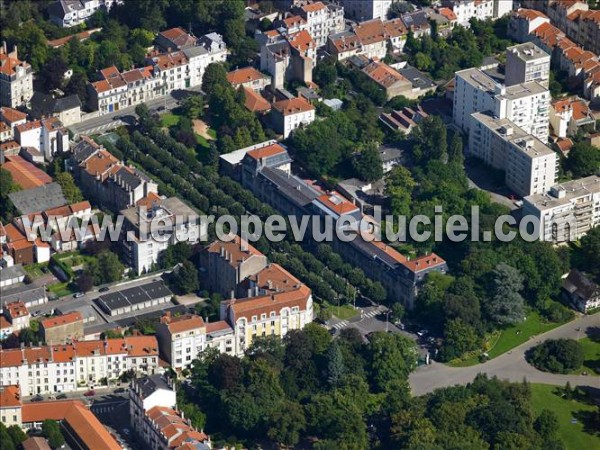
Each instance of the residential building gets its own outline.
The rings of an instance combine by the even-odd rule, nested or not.
[[[543,142],[547,142],[548,136],[550,94],[547,88],[536,82],[532,81],[507,87],[493,79],[483,70],[476,68],[472,68],[456,72],[455,78],[453,118],[456,125],[466,132],[470,129],[471,115],[476,112],[491,111],[496,117],[509,119],[528,133],[534,135]]]
[[[2,308],[4,313],[4,316],[10,321],[12,330],[13,332],[28,328],[30,324],[30,320],[31,316],[24,302],[20,300],[9,303],[6,303],[6,306]]]
[[[6,302],[5,298],[6,287],[15,286],[23,282],[26,275],[26,273],[21,264],[14,264],[14,258],[2,249],[2,263],[0,266],[0,287],[5,288],[2,298],[0,298],[0,306],[3,306]]]
[[[175,387],[170,380],[161,374],[155,374],[133,379],[129,388],[129,395],[130,417],[132,428],[137,432],[141,434],[143,429],[143,424],[146,412],[155,407],[165,407],[172,408],[176,406],[176,398]]]
[[[363,22],[353,26],[353,31],[356,35],[361,43],[363,55],[370,59],[382,59],[386,56],[387,52],[388,35],[386,29],[382,20],[379,18]]]
[[[403,95],[409,98],[413,98],[412,91],[412,83],[395,70],[383,62],[374,61],[361,70],[365,74],[385,91],[387,100],[399,95]]]
[[[82,24],[94,15],[99,9],[104,9],[108,12],[115,3],[121,3],[121,0],[57,0],[49,5],[47,10],[51,21],[60,27],[66,28]]]
[[[158,263],[160,254],[170,246],[180,242],[185,242],[189,245],[193,245],[206,237],[208,225],[200,222],[199,216],[196,212],[177,197],[163,198],[152,192],[150,195],[138,201],[135,206],[124,209],[120,212],[124,219],[121,243],[129,263],[138,275],[152,270]]]
[[[508,36],[519,42],[525,42],[531,40],[530,35],[539,27],[543,24],[550,24],[550,19],[544,14],[542,12],[531,9],[524,9],[520,8],[511,14],[508,29]]]
[[[19,60],[18,55],[17,47],[15,46],[12,52],[8,52],[5,41],[0,48],[0,105],[12,108],[28,105],[33,95],[33,71],[31,66],[27,62]]]
[[[4,124],[5,124],[14,132],[15,127],[27,123],[27,114],[9,107],[0,107],[0,118]]]
[[[554,243],[578,240],[592,228],[600,224],[600,175],[593,175],[588,177],[554,185],[547,193],[532,195],[524,198],[523,212],[524,216],[531,215],[538,219],[540,223],[538,232],[540,240]]]
[[[563,295],[566,299],[578,311],[585,313],[600,307],[600,287],[590,277],[576,269],[572,269],[563,282]]]
[[[555,182],[558,169],[556,153],[534,136],[527,133],[513,122],[507,119],[499,119],[485,113],[473,113],[469,138],[468,154],[476,157],[493,167],[505,171],[505,181],[508,187],[521,197],[547,192]]]
[[[94,28],[90,29],[77,33],[73,34],[60,38],[47,41],[47,45],[52,48],[56,49],[60,48],[68,43],[71,39],[75,38],[79,40],[80,42],[84,42],[90,38],[93,34],[98,32],[102,30],[102,28]]]
[[[403,160],[403,151],[397,148],[389,146],[383,145],[379,148],[380,159],[381,157],[383,173],[385,174],[392,170],[394,166],[401,164]]]
[[[46,94],[39,92],[35,92],[31,100],[31,114],[34,119],[42,119],[50,117],[55,117],[66,127],[77,124],[81,121],[81,109],[82,105],[79,97],[75,94],[62,97],[57,97],[53,94]]]
[[[435,20],[431,15],[432,10],[417,9],[417,10],[402,15],[401,19],[408,31],[412,32],[414,36],[418,38],[431,35],[431,25],[430,20]],[[439,19],[444,20],[447,25],[448,21],[444,16],[439,15]],[[437,21],[439,27],[439,22]]]
[[[380,19],[385,20],[389,9],[392,3],[392,0],[341,0],[340,3],[344,8],[345,14],[349,17],[358,21],[362,21],[374,19]]]
[[[131,370],[138,374],[154,374],[158,369],[158,345],[155,336],[130,336],[130,337],[100,341],[82,341],[61,345],[49,345],[11,349],[0,349],[0,385],[11,384],[20,384],[23,395],[31,395],[73,391],[82,386],[92,387],[100,384],[103,379],[115,380],[124,373]]]
[[[66,314],[52,317],[45,319],[40,322],[40,330],[44,339],[44,342],[48,345],[58,345],[65,344],[84,338],[83,323],[84,323],[82,314],[79,312],[72,312]]]
[[[35,183],[38,187],[28,187],[20,191],[10,193],[9,197],[15,207],[18,214],[30,214],[65,205],[67,204],[59,184],[51,181],[48,183]],[[45,181],[44,177],[35,175],[37,180]],[[34,173],[29,166],[25,165],[31,175]],[[13,173],[13,179],[19,179],[15,176],[15,172],[10,172]],[[15,157],[10,159],[16,161]]]
[[[288,137],[294,130],[302,126],[308,125],[315,120],[315,108],[307,101],[300,97],[290,99],[282,100],[272,103],[271,115],[275,131],[283,135],[284,139]]]
[[[349,242],[343,241],[333,236],[332,246],[348,263],[361,267],[367,276],[382,283],[386,289],[390,298],[403,302],[408,308],[412,308],[420,285],[425,281],[427,274],[433,271],[445,272],[447,268],[446,262],[438,255],[432,254],[411,260],[384,243],[376,240],[369,232],[364,236],[365,230],[357,225],[364,219],[363,224],[370,224],[368,228],[377,228],[378,224],[373,218],[363,215],[358,207],[335,192],[328,193],[313,182],[307,181],[291,173],[291,159],[284,147],[271,141],[245,149],[238,150],[235,155],[224,155],[222,170],[237,172],[237,176],[245,187],[251,190],[260,200],[269,204],[283,214],[302,216],[307,215],[325,217],[330,217],[335,221],[341,216],[352,216],[357,222],[345,231],[357,236]]]
[[[97,298],[95,301],[102,309],[106,313],[111,316],[116,316],[144,310],[156,306],[170,303],[173,297],[173,293],[164,284],[162,280],[158,281],[153,281],[149,283],[113,292],[106,293]]]
[[[14,385],[0,385],[0,422],[7,428],[13,425],[21,426],[22,421],[21,416],[22,402],[19,384],[15,383]]]
[[[424,118],[428,117],[428,114],[424,112],[419,105],[416,109],[406,107],[399,111],[394,110],[390,113],[382,112],[379,118],[384,124],[393,130],[402,132],[404,134],[409,134]]]
[[[48,443],[47,439],[41,436],[34,436],[28,438],[22,442],[23,450],[52,450]]]
[[[321,47],[325,45],[329,35],[343,31],[345,26],[344,19],[344,7],[331,3],[324,4],[323,2],[317,1],[317,2],[305,4],[293,9],[293,12],[303,19],[307,31],[315,42],[317,47]]]
[[[581,127],[587,127],[594,128],[596,122],[590,109],[588,104],[583,99],[576,97],[571,98],[561,99],[552,102],[550,106],[550,123],[552,127],[554,135],[560,138],[565,138],[568,136],[575,136]]]
[[[18,272],[17,281],[16,282],[0,285],[3,289],[0,301],[0,313],[7,310],[8,305],[16,303],[23,303],[26,308],[30,310],[36,306],[46,304],[48,300],[47,294],[45,288],[32,285],[22,284],[25,273],[20,265],[16,265],[12,267],[0,270],[0,274],[7,272]]]
[[[231,236],[231,240],[227,242],[220,241],[216,241],[207,246],[201,255],[200,267],[204,274],[204,283],[211,292],[218,292],[225,298],[229,298],[233,296],[239,284],[249,276],[257,273],[267,266],[267,257],[251,245],[244,241],[243,244],[239,236]]]
[[[244,67],[246,68],[237,69],[228,73],[227,75],[227,79],[232,86],[237,89],[241,86],[256,91],[260,91],[267,87],[270,83],[270,78],[253,67]]]
[[[31,147],[41,152],[46,161],[52,161],[55,155],[61,153],[69,151],[69,136],[68,131],[62,123],[57,117],[52,117],[44,119],[29,122],[15,127],[15,139],[22,148]]]
[[[69,164],[75,178],[82,190],[91,198],[113,210],[118,211],[134,205],[142,199],[147,197],[151,194],[156,194],[158,190],[157,184],[137,168],[123,165],[116,157],[87,137],[83,137],[81,141],[72,148],[72,155]]]
[[[512,85],[535,81],[548,88],[550,73],[550,55],[542,50],[531,42],[516,45],[508,48],[506,52],[506,70],[505,83],[507,87]]]
[[[253,90],[245,87],[244,90],[245,97],[244,106],[250,111],[259,114],[264,115],[271,111],[271,103],[264,98],[260,93]]]
[[[176,27],[160,32],[156,39],[156,45],[162,52],[168,53],[182,50],[196,46],[198,39],[181,28],[180,27]]]
[[[398,53],[402,51],[405,45],[407,38],[408,34],[408,30],[403,21],[399,17],[394,19],[388,20],[383,22],[384,28],[389,42],[394,52]]]
[[[458,24],[465,27],[470,27],[470,19],[475,18],[480,20],[495,19],[499,18],[511,12],[513,8],[513,0],[443,0],[442,5],[451,9],[457,17]]]

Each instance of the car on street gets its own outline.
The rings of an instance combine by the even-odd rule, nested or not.
[[[100,288],[98,292],[102,293],[105,292],[109,291],[110,288],[106,286],[101,288]]]
[[[116,389],[115,388],[114,393],[123,393],[125,392],[125,388],[121,387],[120,387]]]
[[[90,390],[86,392],[83,395],[87,397],[90,397],[95,395],[95,391],[94,390]]]
[[[73,298],[80,298],[84,296],[85,294],[82,292],[78,292],[73,295]]]
[[[63,393],[61,393],[56,396],[57,401],[58,400],[65,399],[67,398],[67,394]]]
[[[43,401],[44,399],[44,397],[42,395],[38,394],[32,398],[31,401],[32,402],[36,402]]]

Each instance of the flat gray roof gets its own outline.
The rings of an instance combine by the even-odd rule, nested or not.
[[[525,61],[532,61],[540,59],[546,59],[550,60],[550,55],[544,51],[538,46],[531,42],[527,42],[521,44],[515,45],[507,48],[507,53],[511,53],[521,59]]]
[[[44,185],[34,188],[11,193],[10,192],[9,197],[16,209],[22,214],[28,214],[41,212],[48,209],[66,205],[67,202],[58,183],[53,182],[49,184]]]
[[[536,206],[539,210],[544,210],[568,204],[574,199],[591,193],[596,194],[600,193],[600,175],[592,175],[592,176],[557,184],[552,187],[551,191],[564,195],[561,199],[549,193],[541,194],[537,194],[525,197],[524,200]]]

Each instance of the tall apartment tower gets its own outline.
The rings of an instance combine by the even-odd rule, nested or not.
[[[340,5],[341,3],[347,16],[352,18],[360,22],[379,18],[386,21],[388,11],[392,3],[392,0],[341,0]]]
[[[516,45],[508,48],[506,52],[506,73],[505,82],[507,86],[511,86],[531,81],[535,81],[541,84],[545,87],[549,86],[550,63],[550,55],[531,42]]]

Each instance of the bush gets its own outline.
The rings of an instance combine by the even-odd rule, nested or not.
[[[529,363],[540,370],[548,372],[566,374],[582,367],[584,359],[584,352],[580,343],[572,339],[560,339],[556,340],[549,340],[542,343],[527,352],[526,358]]]
[[[561,323],[569,321],[574,318],[574,312],[560,303],[552,301],[544,309],[542,313],[543,315],[548,321],[556,323]]]

